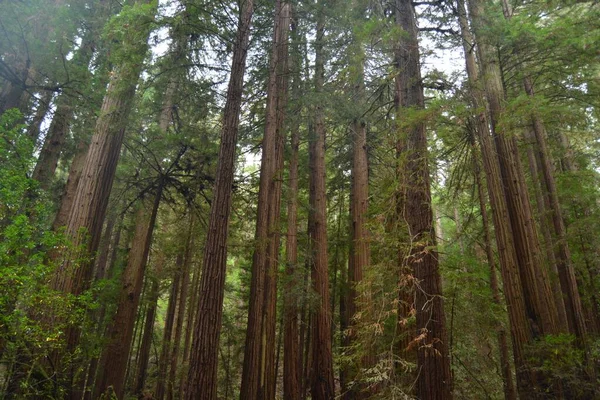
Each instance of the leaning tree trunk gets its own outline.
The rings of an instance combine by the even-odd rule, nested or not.
[[[501,178],[500,166],[489,129],[488,119],[484,111],[485,103],[484,93],[480,87],[473,46],[473,38],[469,29],[464,0],[458,2],[463,47],[465,54],[466,68],[469,80],[472,105],[478,114],[474,116],[475,128],[481,149],[489,196],[492,209],[492,215],[503,283],[504,295],[509,319],[518,393],[525,398],[529,398],[537,384],[535,373],[528,367],[525,355],[525,347],[533,340],[533,332],[526,311],[523,290],[515,247],[513,234],[509,220],[508,208],[504,194]]]
[[[443,303],[441,280],[435,248],[435,236],[433,230],[429,171],[427,157],[428,153],[426,129],[424,121],[417,121],[408,128],[406,144],[407,172],[406,180],[407,186],[404,215],[408,225],[411,242],[411,249],[407,262],[413,271],[419,287],[416,293],[416,307],[417,333],[420,341],[417,345],[417,367],[419,371],[417,382],[417,392],[420,399],[452,399],[452,381]],[[419,61],[418,34],[413,6],[410,0],[396,0],[396,20],[404,32],[400,40],[399,52],[401,92],[400,99],[400,115],[425,108]]]
[[[105,214],[127,123],[132,104],[137,82],[142,69],[143,62],[147,49],[147,39],[150,31],[152,15],[147,20],[139,19],[139,24],[130,27],[131,31],[126,38],[127,44],[131,49],[127,58],[115,68],[99,116],[74,199],[66,233],[72,240],[74,252],[67,252],[60,266],[56,269],[52,281],[52,287],[56,290],[75,295],[79,295],[89,286],[93,267],[93,256],[98,246]],[[79,342],[80,331],[76,326],[69,326],[65,333],[68,353],[75,350]],[[78,265],[76,261],[82,256],[92,256],[89,261]],[[146,0],[139,0],[138,4],[151,2]],[[68,376],[67,380],[72,380],[73,376]],[[57,358],[54,364],[58,365]]]
[[[124,393],[125,377],[132,342],[133,332],[140,297],[155,224],[162,193],[162,182],[158,188],[151,208],[146,205],[141,205],[136,218],[136,229],[131,247],[127,265],[121,277],[122,285],[116,313],[107,333],[108,343],[105,348],[99,364],[98,375],[96,379],[94,390],[96,398],[100,397],[110,386],[118,398],[122,398]]]
[[[244,75],[249,42],[250,28],[253,11],[253,0],[245,0],[241,11],[232,62],[232,67],[224,112],[222,134],[216,175],[214,192],[203,259],[203,271],[200,283],[200,292],[197,303],[198,309],[194,329],[192,346],[194,350],[190,359],[190,365],[187,385],[184,398],[188,400],[215,400],[217,396],[217,371],[219,339],[222,319],[227,254],[226,247],[228,232],[228,222],[231,209],[231,198],[239,119],[241,107]]]
[[[528,318],[535,325],[532,331],[543,335],[558,333],[558,316],[551,290],[547,271],[541,264],[539,258],[540,247],[535,228],[528,196],[523,190],[526,186],[515,137],[510,135],[500,123],[504,109],[504,94],[499,63],[496,50],[486,41],[484,24],[488,23],[482,0],[469,0],[472,21],[476,36],[482,72],[482,80],[487,97],[490,116],[490,127],[494,136],[507,205],[509,219],[514,237],[514,242]]]

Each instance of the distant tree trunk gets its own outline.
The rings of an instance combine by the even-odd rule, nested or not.
[[[125,373],[129,357],[133,334],[134,325],[136,318],[141,291],[155,224],[162,193],[162,182],[157,189],[152,207],[141,205],[136,218],[136,229],[126,267],[121,277],[122,286],[116,313],[107,333],[108,343],[103,352],[94,389],[96,398],[102,395],[110,386],[119,399],[124,395]]]
[[[278,261],[280,237],[280,212],[284,141],[283,126],[287,96],[287,35],[289,28],[290,5],[277,0],[275,4],[275,18],[272,53],[267,91],[266,120],[263,142],[255,240],[256,246],[253,256],[251,285],[241,390],[240,399],[245,400],[263,399],[272,400],[275,395],[275,354],[274,349],[276,313]]]
[[[435,248],[435,237],[433,228],[429,172],[427,158],[427,139],[424,121],[418,121],[409,128],[406,144],[407,164],[407,190],[404,217],[408,224],[411,243],[411,251],[407,261],[413,272],[420,288],[416,292],[416,305],[417,335],[423,338],[416,339],[418,368],[417,392],[420,399],[452,399],[452,381],[442,293],[441,281]],[[410,0],[396,0],[398,24],[404,31],[401,38],[400,53],[400,71],[401,93],[400,98],[401,114],[409,110],[424,109],[424,99],[419,60],[418,33],[413,6]]]
[[[56,110],[53,117],[32,176],[35,180],[39,181],[42,188],[48,189],[53,181],[58,162],[68,134],[69,128],[74,112],[74,104],[76,100],[73,93],[61,93],[58,97],[56,103]],[[90,31],[84,39],[81,47],[77,50],[72,62],[75,68],[87,68],[93,55],[95,44],[91,37],[93,33]]]
[[[183,323],[185,318],[186,304],[188,297],[188,292],[190,273],[190,266],[192,261],[193,255],[192,249],[194,245],[192,234],[195,222],[193,209],[189,208],[189,224],[184,251],[184,256],[180,291],[178,299],[177,316],[177,322],[175,328],[173,343],[171,354],[171,364],[167,392],[167,399],[170,400],[180,397],[177,394],[176,379],[176,375],[179,365],[179,360],[180,346],[183,328]]]
[[[166,314],[161,351],[158,361],[158,371],[154,393],[154,397],[158,400],[162,400],[165,396],[167,376],[170,356],[172,349],[173,328],[175,323],[177,302],[178,300],[182,276],[180,271],[184,263],[183,254],[178,254],[170,293],[168,303]]]
[[[360,298],[357,286],[362,282],[364,269],[370,264],[370,240],[366,225],[368,208],[368,165],[367,148],[366,127],[364,122],[355,120],[352,126],[354,136],[353,149],[352,174],[351,215],[350,238],[351,242],[350,251],[350,258],[347,281],[348,282],[346,308],[349,330],[346,346],[352,346],[352,342],[357,339],[357,322],[355,318],[364,306],[359,303],[368,297]],[[357,367],[352,374],[360,373],[360,368],[366,368],[373,363],[373,355],[369,353],[368,343],[363,343],[366,353],[361,360],[355,360]],[[352,389],[346,392],[344,399],[356,399],[367,398],[369,393],[365,391],[365,385],[357,385]],[[350,376],[353,381],[358,376]]]
[[[325,123],[322,103],[318,102],[315,107],[315,131],[314,144],[310,149],[310,163],[312,167],[310,176],[311,188],[314,192],[313,196],[314,208],[309,211],[313,214],[314,222],[310,234],[311,248],[313,256],[313,267],[312,271],[313,289],[319,298],[318,304],[313,314],[312,339],[312,360],[311,369],[312,373],[311,392],[312,399],[319,400],[331,399],[335,397],[335,389],[332,353],[331,330],[331,315],[329,293],[329,279],[327,250],[326,185],[325,152]],[[315,91],[317,96],[322,96],[324,83],[324,36],[325,32],[324,13],[321,9],[317,18],[315,49]]]
[[[159,284],[160,277],[165,259],[164,254],[160,253],[157,258],[154,275],[151,279],[151,286],[147,297],[148,303],[145,319],[145,325],[137,361],[137,369],[136,376],[134,380],[134,389],[133,394],[141,399],[145,386],[146,380],[154,329],[158,299],[160,295]]]
[[[558,270],[550,225],[548,210],[549,204],[547,196],[544,196],[543,188],[539,181],[541,177],[539,173],[538,162],[535,155],[532,142],[527,147],[527,153],[529,165],[529,170],[532,177],[533,189],[535,195],[536,205],[539,216],[539,224],[544,240],[546,260],[551,274],[551,283],[558,315],[558,323],[561,331],[566,332],[569,330],[564,300],[563,299],[563,292],[560,285]],[[532,133],[525,132],[525,136],[528,141],[531,141]]]
[[[488,265],[490,269],[490,285],[492,292],[492,300],[497,306],[501,306],[501,298],[496,270],[496,265],[491,241],[489,217],[487,210],[487,202],[481,178],[479,163],[475,155],[473,169],[474,171],[475,183],[477,187],[480,210],[482,219],[485,249]],[[505,400],[517,400],[518,396],[514,385],[512,372],[510,364],[509,351],[505,329],[500,322],[497,322],[497,334],[500,357],[500,365],[502,373],[504,394]],[[475,142],[473,137],[472,145],[475,149]]]
[[[474,117],[476,133],[480,144],[491,206],[503,282],[504,295],[507,306],[510,325],[517,382],[517,388],[521,396],[525,398],[531,397],[537,384],[537,380],[533,371],[528,367],[525,355],[525,348],[532,340],[534,335],[533,328],[529,321],[526,311],[523,290],[512,230],[510,224],[507,205],[501,179],[500,166],[489,129],[488,119],[483,109],[485,105],[484,93],[479,87],[480,83],[474,53],[474,40],[469,29],[464,0],[459,0],[458,4],[462,38],[473,106],[478,113]]]
[[[564,305],[568,320],[569,330],[576,335],[582,347],[587,347],[587,330],[575,273],[571,260],[571,256],[566,236],[566,230],[559,201],[554,172],[553,160],[548,149],[545,126],[540,116],[534,111],[531,116],[536,141],[543,179],[543,185],[550,202],[550,213],[556,237],[558,269],[560,283],[564,296]],[[535,94],[531,78],[525,77],[524,82],[525,92],[532,98]]]
[[[38,105],[34,116],[31,123],[27,129],[27,135],[30,137],[34,144],[38,144],[37,143],[39,139],[41,126],[50,108],[51,103],[54,93],[54,92],[48,91],[42,92],[38,101]]]
[[[284,371],[283,375],[284,397],[290,400],[301,400],[301,378],[302,358],[298,327],[298,315],[299,289],[301,285],[299,278],[297,239],[298,225],[297,217],[298,211],[298,181],[299,121],[296,117],[291,127],[291,156],[289,164],[289,181],[287,215],[286,260],[286,274],[288,279],[283,297],[284,303]],[[296,101],[299,97],[299,73],[294,76],[294,95]],[[295,24],[292,28],[295,33]],[[299,64],[294,66],[299,69]]]
[[[197,302],[198,309],[194,329],[192,346],[194,350],[190,358],[190,365],[184,398],[188,400],[217,400],[217,371],[219,340],[222,318],[227,255],[226,248],[229,217],[231,209],[231,198],[239,119],[242,99],[243,83],[253,9],[253,0],[247,0],[242,3],[232,62],[232,66],[225,107],[222,132],[212,205],[202,265],[204,269],[200,281],[200,292]]]

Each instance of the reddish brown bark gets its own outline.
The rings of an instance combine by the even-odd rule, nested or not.
[[[165,393],[167,386],[167,375],[169,364],[170,355],[172,350],[172,346],[173,328],[175,324],[176,310],[182,278],[180,270],[183,264],[183,254],[177,254],[176,267],[172,282],[168,303],[165,320],[161,350],[158,362],[158,369],[156,383],[154,393],[154,398],[161,400],[165,397]]]
[[[136,216],[136,229],[132,243],[127,265],[121,277],[122,285],[116,313],[107,333],[108,343],[100,360],[98,374],[95,385],[95,392],[97,398],[110,387],[119,398],[123,397],[125,380],[125,374],[128,363],[134,328],[142,286],[159,205],[162,194],[162,184],[158,189],[152,206],[142,205]]]
[[[323,400],[335,398],[335,388],[333,372],[332,346],[331,335],[331,313],[329,295],[329,280],[327,246],[327,225],[326,210],[327,206],[326,189],[325,146],[325,124],[322,104],[317,103],[314,110],[315,130],[314,144],[309,149],[310,164],[312,165],[309,178],[310,182],[310,188],[313,192],[313,207],[309,210],[313,215],[313,225],[310,234],[311,247],[313,259],[312,278],[313,289],[319,298],[316,308],[312,316],[312,327],[311,398],[317,400]],[[322,10],[318,14],[316,29],[315,52],[315,90],[317,97],[322,95],[324,83],[324,37],[325,31],[324,14]]]
[[[194,329],[192,346],[194,350],[191,357],[187,385],[184,398],[190,400],[215,400],[217,396],[217,370],[219,339],[221,326],[227,255],[226,248],[229,216],[231,209],[231,195],[233,180],[239,118],[241,108],[243,84],[253,8],[253,0],[247,0],[243,3],[233,55],[232,67],[223,119],[223,127],[215,183],[214,197],[212,205],[202,265],[204,269],[200,281],[200,294],[197,301],[198,309]]]
[[[279,0],[275,3],[275,21],[273,35],[273,44],[267,91],[266,120],[263,142],[255,239],[256,247],[253,255],[251,288],[242,377],[241,400],[263,399],[272,400],[275,396],[275,335],[278,261],[280,238],[280,213],[284,141],[283,126],[287,97],[287,36],[289,28],[290,5]]]
[[[496,50],[487,43],[482,30],[487,18],[481,0],[471,0],[469,4],[476,36],[483,75],[482,79],[487,97],[490,116],[490,125],[495,141],[507,205],[508,214],[514,238],[514,242],[528,317],[535,325],[532,331],[541,334],[551,334],[558,333],[557,324],[558,316],[551,290],[547,272],[540,264],[539,245],[528,196],[524,190],[526,186],[515,137],[506,132],[506,128],[499,124],[504,110],[504,92]]]
[[[179,398],[176,385],[176,376],[179,366],[179,360],[180,346],[183,329],[183,324],[185,317],[186,305],[188,298],[188,292],[190,273],[190,268],[193,256],[192,249],[194,244],[192,234],[195,221],[194,218],[193,210],[189,208],[190,216],[190,220],[184,250],[184,254],[180,292],[178,297],[177,316],[172,349],[171,352],[170,368],[167,391],[167,399]]]
[[[417,330],[417,365],[418,369],[417,392],[420,399],[452,399],[452,380],[443,305],[441,281],[435,248],[435,237],[432,224],[430,182],[427,158],[427,139],[424,121],[417,121],[407,128],[406,154],[407,160],[407,190],[404,217],[408,224],[411,243],[411,250],[407,262],[413,271],[418,284],[415,301]],[[400,115],[411,110],[419,110],[424,108],[424,100],[419,61],[418,34],[413,6],[410,0],[396,0],[396,16],[398,25],[403,29],[399,47],[400,77]]]
[[[485,104],[484,93],[480,85],[473,47],[473,38],[469,29],[463,0],[458,2],[462,38],[473,106],[477,113],[474,118],[475,124],[475,129],[481,149],[488,190],[492,211],[496,242],[499,256],[505,300],[508,312],[517,382],[517,388],[521,396],[529,397],[537,383],[535,375],[528,367],[525,357],[525,348],[533,338],[533,332],[526,313],[523,290],[510,222],[500,174],[500,165],[494,147],[489,129],[488,119],[484,110]]]
[[[283,375],[284,397],[290,400],[301,400],[301,378],[302,358],[298,327],[298,313],[299,289],[301,285],[299,279],[297,239],[298,225],[297,217],[298,211],[298,166],[299,134],[299,121],[296,117],[291,128],[291,156],[289,164],[289,181],[287,215],[286,260],[286,274],[288,279],[284,296],[284,366]],[[299,89],[299,73],[294,78],[294,95],[298,101]],[[295,33],[295,25],[291,28]],[[297,69],[299,63],[295,63]]]

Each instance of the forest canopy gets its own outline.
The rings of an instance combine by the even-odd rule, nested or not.
[[[594,0],[308,0],[0,0],[0,399],[238,399],[242,400],[477,399],[599,399],[600,389],[600,3]]]

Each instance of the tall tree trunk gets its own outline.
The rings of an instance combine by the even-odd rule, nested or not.
[[[509,220],[508,208],[501,180],[500,166],[489,129],[488,118],[483,110],[485,106],[484,92],[480,88],[477,66],[475,62],[474,49],[474,41],[469,29],[464,0],[459,0],[458,4],[463,46],[473,106],[477,113],[474,117],[475,123],[475,130],[480,144],[491,206],[497,247],[499,255],[505,300],[509,318],[517,382],[517,388],[520,396],[527,398],[531,397],[537,384],[535,373],[528,367],[525,352],[526,346],[532,341],[534,333],[526,312],[524,296],[512,229]]]
[[[215,400],[217,396],[217,370],[219,339],[221,327],[227,255],[226,248],[228,233],[228,224],[231,207],[231,198],[239,119],[241,107],[244,75],[249,42],[250,28],[254,4],[253,0],[245,0],[242,5],[233,55],[232,66],[223,119],[223,124],[213,199],[202,265],[204,269],[200,281],[200,292],[197,303],[198,309],[194,329],[192,346],[195,350],[190,358],[190,365],[187,385],[184,398],[188,400]]]
[[[353,146],[351,212],[350,241],[351,239],[350,258],[347,280],[348,284],[347,291],[346,309],[349,331],[346,346],[350,347],[357,338],[357,325],[356,316],[363,308],[360,301],[366,301],[369,294],[361,298],[356,286],[362,282],[364,269],[370,264],[370,248],[369,235],[366,227],[368,207],[368,169],[366,127],[364,122],[355,119],[352,126],[354,139]],[[360,368],[366,368],[374,362],[373,357],[370,353],[368,343],[364,343],[365,355],[359,360],[355,360],[357,367],[351,372],[355,375],[360,373]],[[346,392],[344,399],[356,399],[367,398],[369,393],[365,391],[365,385],[354,385],[354,387]],[[351,376],[348,378],[355,380],[358,376]]]
[[[30,137],[34,144],[37,144],[40,134],[41,126],[50,108],[54,92],[49,91],[45,91],[40,94],[36,111],[31,123],[27,129],[27,135]]]
[[[435,248],[435,237],[432,222],[430,183],[427,156],[427,139],[424,121],[418,121],[408,128],[406,145],[407,171],[407,191],[404,215],[408,225],[411,242],[411,250],[408,261],[420,288],[416,292],[416,310],[417,334],[420,338],[417,344],[417,363],[419,372],[417,380],[417,391],[420,399],[452,399],[452,381],[443,303],[441,281]],[[400,40],[400,78],[401,86],[400,105],[401,115],[412,110],[424,109],[424,97],[419,62],[418,33],[413,6],[410,0],[396,0],[396,20],[404,32]]]
[[[499,63],[496,50],[486,42],[485,35],[482,31],[487,18],[481,0],[469,0],[470,9],[477,42],[482,71],[482,79],[487,97],[491,120],[490,125],[495,142],[506,199],[509,218],[511,225],[528,317],[535,326],[533,331],[542,334],[558,334],[558,315],[554,302],[546,269],[539,262],[539,245],[528,196],[523,190],[526,186],[515,137],[508,134],[503,126],[499,124],[504,110],[504,94]]]
[[[549,204],[547,197],[544,193],[543,185],[540,184],[539,164],[534,152],[533,143],[529,143],[527,147],[527,154],[529,166],[529,170],[532,177],[533,190],[535,194],[535,199],[539,217],[539,224],[544,240],[545,252],[547,264],[551,273],[551,281],[552,289],[559,319],[558,320],[560,330],[564,332],[568,331],[568,324],[563,293],[559,280],[559,276],[553,241],[548,212]],[[526,131],[525,138],[530,142],[533,134]]]
[[[285,115],[287,86],[287,37],[290,9],[289,4],[276,0],[275,11],[272,54],[267,91],[266,120],[263,142],[255,239],[256,247],[253,254],[251,286],[241,391],[240,398],[244,400],[264,399],[269,400],[274,399],[275,393],[274,347],[276,316],[277,282],[280,229],[279,225],[282,181],[281,175],[283,166],[283,124]]]
[[[93,256],[97,249],[123,139],[138,79],[141,72],[147,49],[147,40],[151,27],[150,20],[152,16],[147,19],[140,18],[134,26],[130,26],[131,32],[126,38],[131,49],[128,58],[115,68],[100,113],[90,147],[73,202],[73,206],[66,232],[68,237],[72,238],[74,252],[68,252],[54,274],[51,285],[53,289],[78,296],[89,286],[93,265]],[[66,350],[69,354],[74,351],[79,342],[80,330],[75,326],[70,326],[65,331]],[[76,261],[83,255],[91,261],[77,265]],[[66,379],[72,381],[75,369],[72,365]],[[137,4],[152,3],[148,0],[138,0]],[[54,365],[60,365],[58,358],[54,357]]]
[[[138,356],[136,377],[134,381],[134,387],[133,394],[139,397],[142,397],[145,386],[147,371],[153,336],[158,299],[160,295],[159,283],[165,259],[164,254],[160,253],[157,258],[154,275],[151,279],[151,284],[147,299],[148,303],[145,319],[144,331]]]
[[[56,110],[53,117],[32,176],[35,180],[39,181],[42,188],[48,189],[53,181],[58,162],[66,140],[71,122],[74,112],[74,106],[76,99],[73,93],[61,93],[56,100]],[[80,69],[87,68],[94,53],[95,43],[93,39],[94,31],[88,31],[86,37],[83,38],[83,43],[74,56],[72,63],[74,67]],[[86,78],[92,75],[88,72]]]
[[[490,269],[490,285],[492,293],[492,300],[497,306],[501,306],[501,298],[496,269],[496,265],[491,240],[489,218],[486,198],[481,178],[479,163],[475,155],[473,168],[475,181],[477,187],[480,210],[482,219],[485,249],[488,265]],[[501,323],[497,321],[497,335],[500,357],[500,365],[502,373],[504,394],[505,400],[517,400],[517,393],[514,385],[512,372],[510,364],[508,343],[505,330]],[[475,149],[475,142],[473,137],[472,145]]]
[[[550,202],[550,213],[556,237],[558,251],[557,264],[560,283],[564,296],[564,305],[568,320],[569,330],[576,335],[582,347],[586,348],[587,330],[575,273],[571,260],[571,255],[566,236],[566,230],[559,201],[554,172],[553,162],[548,148],[544,123],[538,113],[534,111],[531,116],[533,129],[537,143],[539,157],[545,190]],[[531,97],[535,96],[532,79],[527,76],[524,80],[524,85],[527,95]]]
[[[171,354],[171,364],[168,382],[167,395],[167,399],[171,400],[175,398],[180,398],[177,396],[176,375],[179,364],[179,360],[180,346],[183,328],[183,323],[185,318],[186,304],[188,297],[188,292],[190,273],[190,267],[193,256],[192,249],[194,245],[192,234],[195,222],[193,211],[190,207],[189,226],[185,245],[183,267],[181,273],[182,274],[181,285],[178,301],[177,314],[177,322],[175,328],[173,343]]]
[[[125,382],[125,373],[132,343],[133,331],[149,253],[155,224],[162,193],[162,181],[156,191],[154,202],[151,207],[142,204],[136,216],[136,229],[131,247],[127,265],[121,277],[122,285],[116,313],[108,331],[108,343],[103,352],[99,365],[99,372],[95,385],[95,397],[100,397],[110,386],[119,399],[123,397]]]
[[[175,324],[177,305],[182,276],[180,271],[184,261],[183,254],[177,254],[176,267],[174,274],[166,313],[161,352],[158,361],[158,371],[154,393],[154,397],[158,400],[163,400],[165,396],[167,376],[170,356],[172,349],[173,328]]]
[[[311,181],[310,188],[313,192],[313,206],[310,211],[313,215],[314,220],[310,237],[313,260],[312,278],[313,288],[319,300],[313,313],[312,340],[312,360],[311,369],[312,373],[311,392],[312,399],[319,400],[325,400],[335,398],[335,388],[333,370],[331,331],[331,315],[329,295],[329,280],[327,246],[326,189],[325,146],[325,123],[322,103],[317,103],[314,110],[315,126],[314,144],[310,149],[310,163],[312,167],[309,179]],[[315,92],[319,100],[323,93],[324,79],[324,41],[325,29],[324,12],[320,9],[317,19],[315,47]],[[325,7],[322,1],[319,7]]]
[[[283,375],[284,397],[290,400],[301,400],[301,378],[302,358],[298,327],[298,315],[299,289],[302,283],[299,279],[298,258],[298,241],[297,237],[298,227],[298,181],[299,121],[296,116],[291,127],[291,156],[289,164],[289,181],[287,215],[286,260],[286,274],[288,279],[283,297],[284,303],[284,371]],[[294,100],[299,100],[299,72],[294,77],[294,85],[293,90]],[[292,29],[295,34],[296,25],[294,24]],[[294,66],[299,69],[299,62]],[[301,110],[297,109],[297,113]]]

